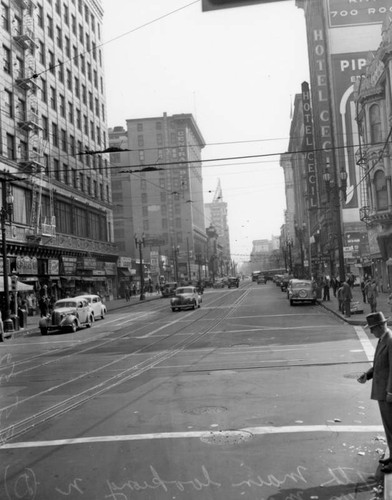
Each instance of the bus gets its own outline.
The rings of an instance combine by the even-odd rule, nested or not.
[[[262,275],[264,276],[266,281],[272,281],[274,276],[277,275],[282,275],[288,272],[285,268],[277,268],[275,269],[270,269],[262,271],[261,270],[257,271],[253,271],[251,275],[253,281],[257,282],[258,276]]]
[[[264,273],[261,271],[253,271],[251,275],[252,281],[253,282],[257,282],[258,276],[259,276]]]

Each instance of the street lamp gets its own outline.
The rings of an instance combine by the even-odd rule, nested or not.
[[[141,288],[140,293],[140,300],[144,300],[145,299],[144,288],[144,278],[143,257],[143,253],[142,248],[144,247],[145,241],[144,236],[144,232],[140,238],[135,234],[135,244],[139,249],[140,272],[140,284]]]
[[[7,182],[3,177],[2,182],[2,206],[0,215],[1,219],[1,231],[2,249],[4,293],[5,297],[5,317],[3,323],[4,331],[9,331],[13,330],[13,322],[10,316],[10,301],[9,294],[8,271],[7,254],[6,231],[6,222],[7,220],[11,221],[14,199],[10,185],[7,186]],[[3,336],[0,332],[0,342],[3,342]]]

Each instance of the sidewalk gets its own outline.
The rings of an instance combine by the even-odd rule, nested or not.
[[[34,316],[27,316],[27,324],[25,328],[21,328],[17,331],[13,331],[4,333],[4,340],[7,341],[7,339],[32,335],[40,334],[39,325],[40,315],[36,315]],[[126,301],[125,299],[118,299],[110,301],[105,302],[106,307],[108,312],[132,306],[140,303],[140,294],[135,296],[131,296],[130,301]],[[152,300],[160,299],[162,295],[155,293],[146,293],[144,303]]]
[[[363,313],[359,314],[353,314],[348,318],[341,313],[338,308],[338,302],[337,298],[333,296],[333,291],[331,287],[330,291],[330,301],[325,301],[319,300],[319,304],[333,313],[348,323],[353,325],[366,326],[366,315],[370,314],[370,307],[368,303],[364,303],[360,287],[357,286],[352,288],[353,296],[352,303],[357,302],[360,309],[363,309]],[[380,292],[377,301],[377,311],[382,311],[387,319],[391,314],[391,306],[387,302],[389,294]]]

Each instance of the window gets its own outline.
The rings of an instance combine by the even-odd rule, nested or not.
[[[64,83],[64,66],[61,60],[58,60],[58,77],[60,82],[63,83]]]
[[[84,175],[82,172],[79,174],[80,184],[80,189],[83,193],[84,191]]]
[[[143,123],[138,123],[137,126],[137,130],[138,132],[142,132],[143,130]]]
[[[37,10],[38,8],[37,14],[37,18],[38,26],[43,29],[44,28],[43,13],[43,8],[41,5],[37,5]]]
[[[44,140],[48,140],[49,136],[49,128],[48,119],[46,116],[42,115],[42,136]]]
[[[7,117],[12,118],[13,118],[14,113],[13,112],[13,93],[6,89],[4,90],[5,102],[5,113]]]
[[[15,14],[12,21],[13,23],[13,29],[15,34],[20,35],[23,33],[22,22],[21,18]]]
[[[70,149],[70,154],[74,156],[75,156],[76,152],[75,145],[75,137],[71,135],[70,135],[69,139]]]
[[[55,9],[57,13],[57,14],[61,15],[61,5],[60,0],[56,0],[55,5]]]
[[[374,182],[376,197],[376,206],[377,210],[388,210],[388,197],[386,181],[384,172],[382,170],[378,170],[374,177]]]
[[[93,96],[92,92],[90,92],[88,93],[89,99],[89,108],[92,112],[93,110]]]
[[[83,74],[85,74],[85,57],[82,55],[81,54],[79,58],[80,64],[80,68]]]
[[[19,57],[16,57],[14,65],[15,74],[16,78],[24,78],[24,66],[23,59]]]
[[[47,82],[42,77],[41,79],[41,100],[46,103],[47,101]]]
[[[87,92],[86,87],[83,83],[82,86],[82,100],[83,104],[87,104]]]
[[[56,37],[57,45],[61,50],[63,47],[62,31],[61,28],[57,26],[56,29]]]
[[[94,124],[92,120],[90,120],[90,130],[91,138],[94,142],[95,140],[95,133]],[[93,157],[93,162],[95,159],[95,157]]]
[[[74,45],[73,48],[73,62],[76,67],[78,67],[78,50],[76,45]]]
[[[370,139],[372,144],[379,143],[377,142],[382,142],[382,130],[381,123],[380,108],[378,104],[373,104],[369,110],[370,132]]]
[[[86,33],[86,48],[89,52],[90,50],[90,37],[88,33]]]
[[[72,57],[71,56],[71,43],[69,37],[65,36],[65,52],[68,58]]]
[[[45,175],[49,176],[50,170],[50,159],[48,154],[44,153],[43,155],[44,161],[44,169]]]
[[[72,91],[72,72],[68,69],[66,70],[67,78],[67,88]]]
[[[9,8],[9,7],[3,3],[1,3],[1,25],[4,30],[9,31],[10,29],[10,20],[9,13],[10,15]]]
[[[95,113],[99,119],[100,113],[99,102],[97,98],[95,98]]]
[[[78,185],[77,184],[77,173],[76,169],[72,169],[72,184],[75,189],[77,189]]]
[[[49,60],[49,68],[51,73],[54,74],[55,74],[55,56],[53,52],[49,50],[48,52]]]
[[[62,129],[61,132],[61,147],[62,151],[67,152],[67,137],[66,130]]]
[[[83,115],[83,120],[84,132],[87,136],[88,134],[88,119],[86,115]]]
[[[90,82],[91,82],[92,75],[91,70],[91,64],[89,63],[87,63],[87,77]]]
[[[52,40],[54,36],[53,25],[53,20],[51,16],[47,15],[47,34]]]
[[[141,198],[143,204],[147,204],[148,200],[147,195],[147,193],[142,193]]]
[[[14,135],[7,133],[6,135],[7,153],[7,157],[10,159],[16,159],[15,156],[15,139]]]
[[[68,185],[69,183],[69,168],[67,164],[63,164],[63,182]]]
[[[75,123],[74,122],[74,111],[73,104],[72,102],[68,102],[68,119],[71,124]]]
[[[56,123],[52,123],[52,141],[54,146],[58,147],[59,140],[58,133],[58,127]]]
[[[60,115],[61,117],[65,117],[65,99],[64,95],[59,94],[59,107]]]
[[[26,102],[23,100],[19,98],[16,106],[17,110],[18,120],[23,122],[24,121],[26,120]]]
[[[65,24],[68,26],[69,26],[69,8],[68,6],[64,4],[64,16],[63,16]]]
[[[144,137],[141,135],[139,135],[138,138],[138,147],[144,147]]]
[[[60,167],[59,160],[55,158],[53,160],[54,177],[56,180],[60,180]]]
[[[7,47],[3,45],[3,69],[5,73],[11,74],[11,51]]]
[[[54,87],[50,87],[50,104],[52,109],[55,110],[56,110],[57,106],[56,94],[56,90]]]
[[[76,125],[79,130],[81,130],[81,112],[78,108],[76,111]]]
[[[79,78],[75,77],[74,82],[74,86],[75,94],[77,98],[80,98],[80,85]]]
[[[75,36],[77,35],[77,31],[76,18],[74,15],[71,15],[71,26],[72,32]]]
[[[46,65],[45,48],[45,44],[41,41],[39,41],[38,53],[38,57],[39,61],[42,65]]]
[[[97,90],[98,88],[98,75],[96,70],[94,70],[93,73],[93,80],[94,86]]]
[[[101,139],[100,128],[99,126],[96,126],[96,140],[98,145],[102,144],[101,143]]]

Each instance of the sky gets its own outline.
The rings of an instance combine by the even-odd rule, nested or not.
[[[228,205],[228,218],[232,258],[237,262],[246,261],[252,249],[252,241],[279,236],[286,206],[283,170],[280,165],[280,154],[288,150],[291,110],[295,94],[301,92],[301,82],[309,80],[309,74],[304,14],[292,0],[206,12],[201,11],[201,0],[102,0],[104,10],[103,43],[102,48],[105,60],[108,127],[126,126],[126,119],[162,116],[165,111],[169,115],[180,113],[192,113],[207,145],[202,152],[202,158],[217,160],[203,164],[204,203],[211,202],[219,179],[222,187],[223,199]],[[257,156],[232,160],[227,158]]]

